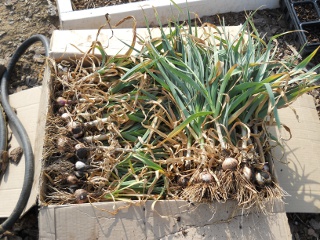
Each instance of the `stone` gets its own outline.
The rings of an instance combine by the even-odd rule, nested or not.
[[[6,34],[6,32],[4,31],[0,31],[0,38]]]
[[[20,86],[19,86],[16,88],[16,92],[20,92],[29,88],[28,86],[24,85]]]
[[[9,160],[15,164],[18,164],[19,163],[21,158],[23,154],[23,150],[20,146],[18,147],[17,147],[11,150],[9,154]]]
[[[309,223],[313,229],[318,230],[320,230],[320,222],[316,221],[315,219],[311,219],[309,222]]]
[[[52,16],[57,16],[57,11],[55,7],[53,6],[52,6],[48,8],[47,12],[49,16],[54,17]]]
[[[36,47],[34,50],[35,54],[42,55],[40,54],[44,55],[45,53],[45,48],[43,47]]]
[[[266,22],[264,18],[257,18],[253,19],[254,24],[257,26],[265,26],[266,24]]]
[[[7,64],[7,61],[4,59],[0,59],[0,75],[1,77],[4,72]]]
[[[311,236],[312,236],[318,239],[319,235],[317,234],[313,228],[309,228],[308,231],[308,235]]]
[[[33,60],[38,63],[44,63],[45,58],[44,60],[44,58],[45,57],[40,54],[36,54],[33,56]]]
[[[35,77],[27,76],[25,80],[26,81],[26,85],[29,87],[33,87],[37,85],[38,81],[39,80]]]
[[[13,1],[12,0],[8,0],[3,4],[7,7],[9,7],[13,6]]]

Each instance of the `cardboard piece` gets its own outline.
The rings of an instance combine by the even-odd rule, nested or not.
[[[79,10],[74,11],[72,7],[71,0],[57,0],[58,9],[60,21],[60,28],[65,30],[88,29],[97,29],[106,23],[105,13],[110,15],[111,19],[110,21],[112,26],[116,25],[119,21],[128,16],[134,16],[137,23],[137,27],[146,27],[145,17],[147,18],[150,26],[158,26],[158,22],[155,15],[154,8],[157,12],[162,24],[167,24],[169,19],[179,19],[179,21],[188,20],[188,8],[191,12],[191,18],[195,18],[194,12],[199,17],[208,16],[221,13],[232,12],[236,12],[268,8],[279,8],[279,0],[244,0],[240,1],[236,0],[227,0],[223,1],[215,0],[174,0],[175,5],[174,6],[171,0],[149,0],[118,5],[97,8],[93,9]],[[119,28],[127,28],[132,26],[132,21],[126,21],[117,27]]]
[[[35,141],[38,117],[38,113],[41,90],[41,87],[36,87],[13,94],[9,96],[9,100],[12,107],[16,109],[19,118],[28,133],[33,149],[35,145]],[[0,187],[0,197],[1,201],[0,208],[0,217],[8,217],[11,213],[17,202],[20,194],[23,182],[25,165],[25,160],[23,155],[18,165],[9,162],[8,168],[1,182]],[[34,176],[35,178],[32,195],[29,199],[26,209],[30,208],[35,202],[37,195],[37,188],[36,184],[39,180],[40,169],[38,164],[36,168],[38,167]],[[13,136],[10,142],[11,147],[9,151],[19,146],[19,144],[15,133],[13,130]]]
[[[285,198],[286,203],[285,208],[287,212],[301,212],[320,213],[320,180],[319,176],[320,172],[320,122],[312,95],[305,95],[296,100],[292,106],[296,112],[298,119],[292,109],[286,108],[279,111],[281,122],[291,129],[292,139],[285,141],[290,138],[290,134],[283,129],[281,132],[283,149],[279,146],[273,150],[274,163],[279,182],[281,186],[290,196]],[[281,134],[274,128],[268,130],[274,134]]]
[[[222,204],[214,203],[211,205],[202,204],[198,206],[191,205],[184,201],[159,201],[153,205],[154,201],[148,201],[142,205],[139,204],[128,207],[123,202],[86,204],[43,207],[40,212],[39,229],[40,234],[39,238],[44,240],[63,239],[271,239],[291,239],[291,235],[287,220],[286,213],[279,213],[268,215],[254,213],[247,215],[232,212],[235,206],[234,202],[229,201]],[[121,207],[125,207],[114,214],[115,210]],[[280,208],[275,211],[282,211]]]

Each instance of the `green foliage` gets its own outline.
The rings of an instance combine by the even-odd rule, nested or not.
[[[319,65],[308,71],[305,68],[315,54],[317,50],[297,65],[294,59],[277,59],[277,39],[287,33],[274,36],[267,42],[259,36],[250,14],[238,33],[231,36],[224,25],[217,27],[213,25],[202,27],[191,27],[191,18],[187,24],[171,23],[166,29],[159,21],[161,37],[148,40],[140,39],[144,43],[144,47],[138,54],[139,61],[126,65],[127,60],[112,59],[112,63],[120,62],[118,68],[122,70],[121,79],[114,82],[109,90],[115,100],[125,102],[128,107],[126,114],[128,121],[118,127],[122,138],[118,140],[122,147],[130,150],[119,164],[115,166],[113,173],[113,182],[110,186],[110,192],[105,198],[112,199],[120,199],[124,197],[149,198],[154,196],[160,197],[171,192],[172,187],[169,183],[175,182],[178,175],[195,173],[192,179],[199,175],[198,170],[203,166],[208,166],[210,153],[205,150],[220,152],[216,157],[217,163],[225,159],[219,154],[226,150],[231,150],[230,156],[234,156],[239,149],[249,151],[255,147],[259,154],[255,153],[255,164],[263,163],[264,147],[262,143],[268,135],[264,132],[258,136],[258,125],[262,126],[266,121],[274,120],[279,128],[281,127],[278,109],[289,105],[298,97],[314,88],[313,84],[320,78],[314,71]],[[251,148],[247,148],[247,141],[250,141]],[[103,62],[108,62],[104,53]],[[213,168],[203,172],[214,172]],[[249,184],[247,189],[255,188]],[[112,112],[112,100],[109,105]],[[193,159],[191,163],[184,159]],[[256,135],[251,137],[251,131]],[[185,170],[187,165],[189,170]]]
[[[235,122],[249,124],[254,121],[263,121],[267,118],[275,119],[276,124],[280,129],[281,125],[277,109],[288,105],[298,97],[311,89],[314,82],[320,79],[319,75],[313,72],[319,65],[308,71],[305,68],[315,54],[317,49],[300,63],[295,65],[294,59],[284,60],[277,59],[276,55],[278,46],[276,39],[288,33],[275,35],[266,43],[259,35],[252,21],[252,14],[242,26],[240,31],[234,36],[229,35],[225,27],[200,27],[192,28],[187,25],[174,23],[172,28],[166,29],[161,26],[161,41],[146,41],[143,52],[149,64],[141,63],[146,71],[164,88],[171,93],[180,112],[180,118],[185,121],[168,136],[173,135],[187,127],[186,120],[193,119],[187,124],[196,134],[193,141],[197,141],[202,138],[202,132],[207,128],[213,128],[218,129],[222,125],[226,131],[230,130]],[[201,36],[193,35],[192,31],[199,33],[199,30],[203,32]],[[132,74],[135,70],[129,71],[124,78]],[[207,112],[207,114],[196,117],[200,112]],[[212,124],[206,124],[209,120]],[[232,139],[234,143],[238,139]]]

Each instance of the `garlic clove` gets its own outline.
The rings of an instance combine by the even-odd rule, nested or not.
[[[225,159],[222,164],[222,169],[226,171],[227,170],[232,170],[236,168],[238,164],[238,160],[234,158],[230,157],[229,157],[225,158]]]

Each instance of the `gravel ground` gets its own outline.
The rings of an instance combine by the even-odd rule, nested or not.
[[[32,35],[38,33],[50,37],[52,33],[52,31],[59,28],[59,23],[54,0],[3,0],[0,4],[0,62],[6,62],[20,43]],[[41,84],[42,61],[40,57],[44,50],[39,46],[33,46],[27,53],[17,66],[15,76],[10,85],[10,92],[20,91],[26,88]],[[319,239],[320,231],[320,214],[307,214],[291,213],[287,214],[292,233],[293,239]],[[283,14],[280,9],[275,9],[271,10],[262,10],[257,12],[254,19],[257,28],[261,33],[265,34],[267,38],[275,34],[290,30],[288,23],[284,18]],[[0,237],[6,239],[38,239],[37,216],[38,208],[34,207],[16,224],[12,232]],[[288,35],[279,40],[280,48],[278,55],[279,59],[298,53],[294,47],[293,35]],[[243,13],[229,13],[220,15],[220,18],[224,17],[226,25],[239,25],[245,20],[245,14]],[[207,21],[212,23],[219,24],[218,16],[211,16],[202,18],[203,22]],[[319,91],[315,90],[311,93],[315,98],[317,107],[320,107],[319,101]],[[319,62],[319,55],[315,62]],[[94,0],[85,1],[93,3]],[[0,222],[5,220],[0,218]],[[121,1],[116,0],[112,2]]]

